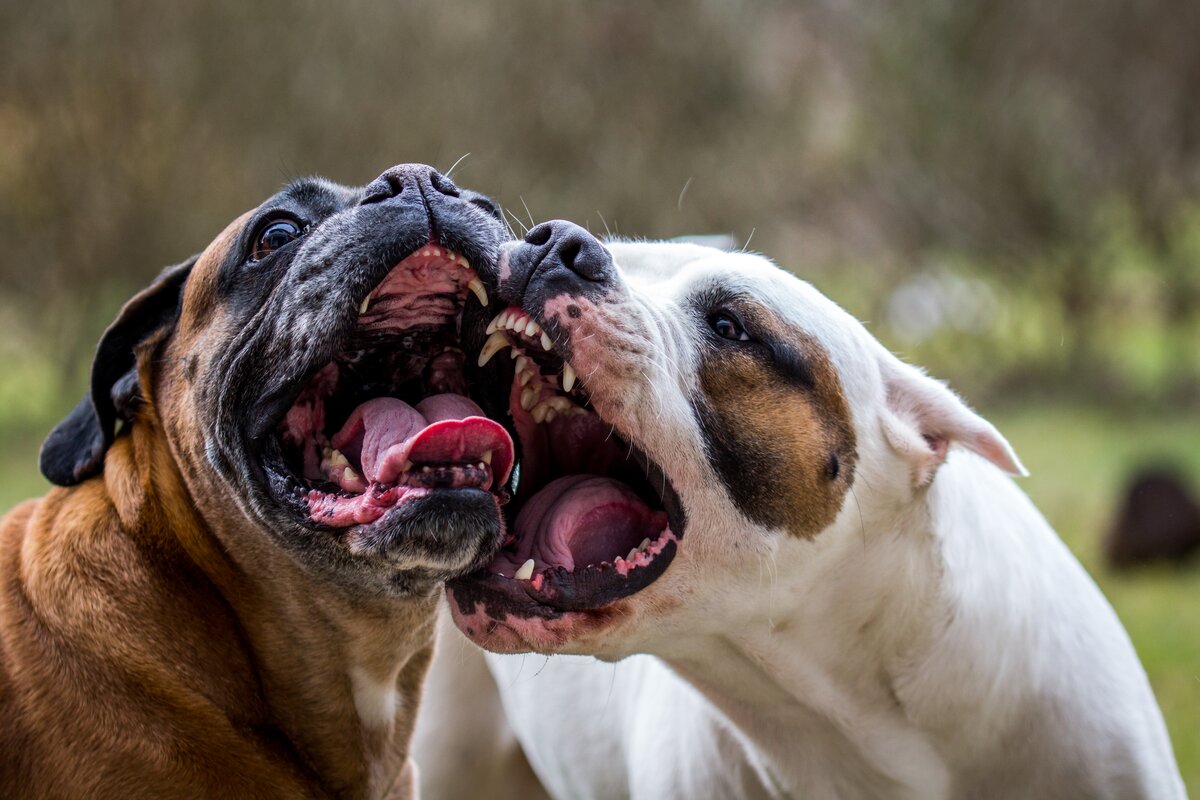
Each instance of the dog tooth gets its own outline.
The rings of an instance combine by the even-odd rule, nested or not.
[[[370,303],[371,297],[369,293],[364,299],[361,304],[359,308],[359,315],[366,315]]]
[[[497,331],[489,337],[480,353],[477,363],[479,367],[483,367],[497,352],[510,344],[506,334],[501,331]]]
[[[343,471],[342,475],[345,482],[354,482],[359,480],[359,477],[352,467],[346,466]]]
[[[482,471],[486,469],[485,462],[481,461],[476,465],[479,470]]]
[[[515,370],[519,373],[525,371],[530,363],[530,360],[516,348],[514,346],[513,352],[517,354],[515,361]]]
[[[413,468],[413,462],[409,461],[405,461],[401,468],[401,472],[403,473],[411,471]]]
[[[532,386],[528,386],[522,391],[521,400],[521,406],[523,410],[530,411],[534,406],[540,394],[538,387]]]
[[[532,380],[536,373],[533,369],[526,368],[518,373],[518,379],[521,386],[525,386]]]
[[[524,332],[526,335],[531,337],[540,332],[540,328],[536,322],[531,317],[524,327]]]
[[[564,392],[570,392],[574,385],[577,377],[574,368],[568,363],[564,362],[562,372],[562,387]]]
[[[535,566],[535,561],[531,558],[524,562],[520,568],[516,572],[513,577],[517,580],[529,580],[532,578]]]
[[[548,403],[549,407],[548,407],[544,416],[543,422],[548,424],[553,421],[558,414],[558,410],[553,405]]]
[[[550,351],[552,348],[552,344],[550,339],[547,334],[543,332],[541,335],[541,345],[545,351]]]
[[[485,307],[488,305],[489,299],[485,288],[482,282],[477,277],[468,282],[468,288],[474,293],[481,305]]]
[[[329,455],[330,462],[333,466],[340,467],[346,467],[350,466],[350,463],[343,453],[336,449],[332,449]]]
[[[651,544],[651,540],[648,537],[643,539],[643,540],[640,544],[637,549],[640,550],[644,550]]]
[[[632,562],[635,558],[639,551],[638,548],[633,548],[624,559],[628,562]]]
[[[522,355],[521,351],[514,345],[511,352],[510,358],[515,359]]]
[[[521,312],[514,312],[506,319],[506,327],[512,330],[521,330],[524,326],[523,320],[524,318]]]
[[[492,462],[493,454],[493,450],[488,450],[483,453],[481,457],[483,463],[490,465]]]
[[[489,336],[498,330],[501,326],[501,322],[504,315],[501,313],[492,319],[485,330],[485,334]]]
[[[549,405],[544,401],[534,406],[531,411],[531,415],[536,423],[542,424],[545,420],[547,411],[549,410]]]

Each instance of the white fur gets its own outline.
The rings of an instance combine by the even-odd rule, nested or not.
[[[1178,798],[1186,796],[1159,710],[1129,639],[1100,591],[1006,472],[1024,470],[1004,439],[945,387],[895,359],[859,323],[810,286],[755,255],[723,253],[683,243],[624,243],[610,246],[628,284],[611,313],[649,339],[648,356],[619,388],[631,402],[617,426],[665,468],[687,508],[689,524],[675,560],[661,579],[633,597],[637,611],[628,622],[571,648],[617,663],[571,656],[487,655],[507,716],[536,772],[552,795],[562,798],[853,797],[942,798]],[[701,352],[693,316],[684,313],[690,292],[717,282],[737,288],[821,343],[836,367],[852,413],[859,457],[853,483],[836,521],[809,541],[757,526],[740,514],[703,454],[704,441],[689,404]]]
[[[355,706],[361,724],[366,728],[376,730],[389,730],[394,725],[399,702],[399,695],[395,685],[396,676],[392,676],[390,681],[382,681],[377,679],[361,667],[352,667],[349,672]]]

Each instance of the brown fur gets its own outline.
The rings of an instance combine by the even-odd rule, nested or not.
[[[109,448],[102,475],[18,506],[0,522],[0,796],[30,798],[186,798],[409,797],[414,776],[406,765],[421,683],[431,657],[436,596],[370,601],[349,597],[311,577],[276,548],[227,497],[205,462],[188,382],[198,360],[222,339],[222,321],[213,286],[216,268],[240,224],[239,219],[203,254],[190,277],[179,327],[143,343],[137,359],[145,399],[132,426]],[[399,699],[393,724],[373,728],[358,719],[349,673],[356,669],[397,688]]]
[[[758,309],[746,311],[771,341],[784,342],[800,354],[812,377],[812,387],[802,387],[784,377],[777,366],[763,357],[762,350],[732,346],[719,348],[703,358],[698,378],[706,399],[702,413],[717,450],[726,453],[725,460],[718,454],[718,467],[746,515],[763,524],[787,529],[795,536],[810,537],[831,523],[841,509],[855,464],[855,442],[849,407],[834,366],[821,346],[801,331],[793,330]],[[832,458],[836,458],[836,477],[831,477]]]

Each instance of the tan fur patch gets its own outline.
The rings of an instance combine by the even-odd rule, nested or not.
[[[855,464],[855,440],[849,408],[834,366],[820,344],[802,332],[787,327],[758,308],[753,315],[767,342],[780,343],[803,364],[811,383],[786,376],[763,345],[730,343],[702,356],[699,378],[705,399],[698,410],[712,447],[711,458],[742,511],[754,521],[772,527],[784,527],[796,536],[811,537],[832,522],[842,506]]]

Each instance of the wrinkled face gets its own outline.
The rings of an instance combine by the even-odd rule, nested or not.
[[[734,586],[728,574],[760,570],[778,540],[812,540],[839,517],[858,462],[856,431],[838,353],[852,362],[861,343],[858,324],[815,290],[756,256],[675,243],[620,243],[604,246],[579,227],[557,221],[536,227],[521,242],[504,246],[498,269],[499,313],[487,328],[487,385],[505,390],[485,393],[484,407],[514,419],[520,462],[509,537],[499,555],[480,571],[450,583],[450,606],[459,627],[478,644],[497,651],[566,651],[619,657],[670,635],[673,626],[704,624],[684,617],[700,584]]]
[[[513,460],[513,442],[502,426],[485,418],[471,395],[478,388],[460,337],[464,312],[482,315],[499,245],[508,236],[490,199],[458,188],[428,167],[409,165],[392,169],[366,188],[347,188],[316,179],[298,181],[234,223],[201,255],[186,282],[179,321],[155,381],[167,432],[206,517],[229,518],[235,505],[306,568],[363,593],[405,593],[477,567],[491,556],[502,539],[501,506]]]

